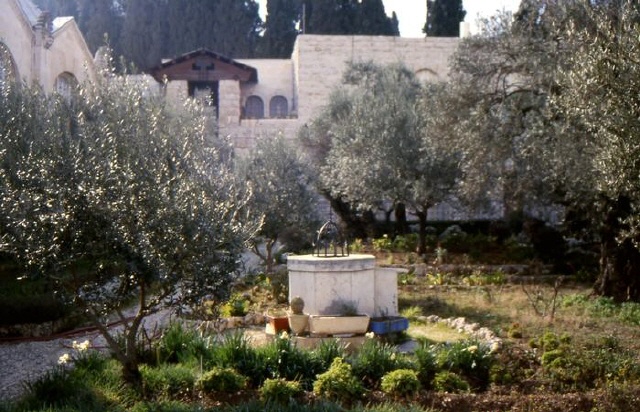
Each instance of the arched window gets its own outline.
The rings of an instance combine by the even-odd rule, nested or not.
[[[12,57],[11,53],[8,48],[4,43],[0,42],[0,89],[4,88],[5,82],[14,82],[18,79],[16,67]]]
[[[286,118],[288,115],[288,103],[287,99],[283,96],[277,96],[273,97],[270,101],[270,118]]]
[[[257,119],[264,118],[264,104],[261,98],[257,96],[253,95],[248,97],[245,104],[245,118],[255,118]]]
[[[74,90],[77,86],[77,80],[73,74],[67,72],[63,72],[56,78],[55,85],[55,91],[67,100],[70,100],[72,96]]]

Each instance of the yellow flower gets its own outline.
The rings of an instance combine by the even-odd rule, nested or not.
[[[375,338],[375,333],[373,332],[367,332],[365,335],[366,338],[371,339]]]
[[[478,346],[477,345],[473,345],[465,349],[467,350],[467,351],[471,353],[475,353],[478,349]]]

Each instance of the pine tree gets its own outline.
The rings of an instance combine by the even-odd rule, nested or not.
[[[427,0],[427,19],[423,31],[427,36],[438,37],[459,37],[460,32],[459,27],[460,22],[464,21],[466,13],[462,4],[462,0]]]

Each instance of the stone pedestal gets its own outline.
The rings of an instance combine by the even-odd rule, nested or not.
[[[356,254],[344,257],[319,257],[311,255],[295,256],[289,256],[287,263],[289,274],[289,299],[295,296],[301,296],[305,302],[305,312],[311,315],[341,315],[345,304],[356,306],[358,313],[372,316],[389,315],[397,315],[397,270],[391,269],[375,268],[375,257],[371,255]]]

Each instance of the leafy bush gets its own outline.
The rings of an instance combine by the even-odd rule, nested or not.
[[[362,380],[368,388],[378,388],[381,378],[387,373],[396,369],[408,366],[410,362],[401,354],[397,353],[395,348],[389,344],[381,342],[375,339],[367,339],[355,355],[352,362],[353,374]]]
[[[217,367],[203,374],[198,380],[196,384],[199,389],[206,393],[225,392],[236,392],[246,387],[246,378],[232,368],[219,368]]]
[[[262,400],[266,402],[272,403],[285,404],[289,402],[290,400],[299,396],[304,392],[300,383],[296,381],[290,381],[280,378],[276,378],[274,379],[267,379],[265,381],[260,389],[260,395]]]
[[[416,350],[414,353],[415,358],[417,362],[418,377],[423,386],[427,388],[431,388],[432,381],[438,369],[436,358],[433,346],[423,342]]]
[[[222,305],[220,312],[223,317],[241,316],[245,316],[249,310],[250,302],[248,298],[238,293],[234,293],[229,299],[229,300]]]
[[[382,236],[384,237],[374,239],[372,240],[372,244],[374,251],[380,252],[381,251],[391,251],[392,247],[392,240],[386,234]]]
[[[423,311],[421,307],[419,306],[412,306],[402,309],[401,314],[401,316],[402,316],[408,319],[409,321],[414,322],[418,320],[422,315],[423,317]]]
[[[587,390],[600,386],[604,386],[622,382],[638,382],[640,378],[640,366],[637,362],[635,353],[619,347],[617,339],[610,336],[589,344],[584,347],[576,347],[571,341],[570,337],[564,335],[559,337],[551,332],[546,332],[538,341],[538,347],[542,348],[540,359],[546,377],[553,388],[564,391]]]
[[[318,375],[313,387],[313,391],[315,395],[332,400],[349,402],[354,401],[362,397],[364,389],[360,381],[353,375],[351,366],[341,358],[335,358],[329,369],[325,372]]]
[[[420,388],[420,383],[416,371],[408,369],[397,369],[384,375],[381,380],[381,388],[383,392],[395,396],[406,397],[414,395]]]
[[[500,271],[497,271],[489,273],[484,273],[477,271],[461,279],[463,284],[469,286],[501,285],[505,283],[506,279],[504,273]]]
[[[483,390],[490,384],[490,371],[493,360],[490,349],[486,344],[473,340],[466,340],[448,344],[439,345],[436,349],[436,360],[439,368],[457,373],[465,377],[467,381],[472,383],[475,389]]]
[[[406,235],[400,235],[396,236],[392,243],[392,250],[399,252],[415,252],[417,248],[419,240],[419,235],[415,233],[411,233]]]
[[[241,374],[249,378],[249,382],[252,387],[257,388],[261,386],[265,379],[269,377],[264,358],[259,350],[251,346],[250,342],[241,330],[226,333],[222,342],[213,347],[211,357],[213,362],[205,363],[205,368],[210,368],[214,366],[225,368],[233,368]]]
[[[453,372],[449,371],[441,371],[435,374],[432,384],[434,390],[440,392],[447,392],[451,393],[464,392],[468,392],[470,389],[469,383],[463,378],[457,374]]]
[[[295,380],[300,382],[306,387],[310,388],[318,370],[313,355],[308,351],[297,348],[291,339],[287,337],[277,336],[268,344],[258,349],[258,359],[260,359],[265,372],[264,379],[271,378],[282,378],[291,381]]]
[[[77,375],[62,367],[57,367],[47,372],[39,378],[31,382],[25,384],[26,394],[18,404],[16,410],[37,410],[41,408],[49,408],[53,407],[60,408],[64,407],[87,408],[84,410],[98,410],[106,408],[102,401],[96,397],[89,385]]]
[[[640,303],[634,302],[623,302],[620,306],[620,311],[618,316],[620,320],[624,323],[632,325],[639,326],[640,324]]]
[[[147,365],[142,365],[140,369],[142,375],[144,388],[147,395],[154,398],[167,399],[178,399],[189,396],[194,388],[196,379],[194,370],[183,365],[179,364],[163,364],[156,367],[150,367]]]
[[[186,329],[179,323],[174,323],[165,330],[157,344],[155,349],[158,363],[168,362],[173,363],[195,361],[200,362],[203,358],[206,359],[210,358],[210,353],[207,342],[194,329]]]
[[[320,342],[311,353],[316,362],[317,373],[322,373],[329,369],[335,358],[345,358],[346,354],[346,344],[336,339],[325,339]]]
[[[167,401],[141,402],[136,403],[133,407],[129,409],[129,412],[199,412],[203,411],[201,407],[193,406],[178,401],[172,400]]]

